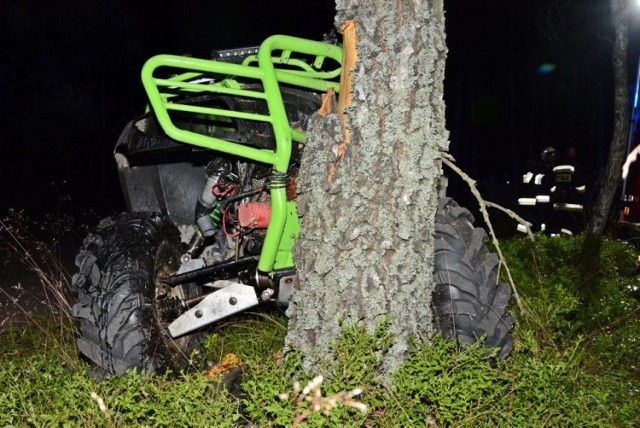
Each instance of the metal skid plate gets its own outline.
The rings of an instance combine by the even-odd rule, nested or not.
[[[257,305],[259,304],[254,288],[250,286],[241,284],[231,281],[216,281],[216,286],[220,285],[224,287],[208,296],[195,306],[180,316],[169,325],[168,330],[173,338],[178,337],[219,320]]]

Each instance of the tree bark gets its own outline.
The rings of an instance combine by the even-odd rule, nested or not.
[[[581,258],[582,270],[592,277],[593,269],[597,260],[603,235],[610,213],[620,178],[625,155],[629,124],[628,72],[627,67],[628,35],[628,16],[629,0],[611,0],[611,18],[615,35],[612,57],[612,61],[614,81],[614,129],[607,162],[601,186],[598,190],[597,199],[588,216]]]
[[[439,156],[448,146],[443,89],[446,53],[443,0],[425,2],[416,0],[379,1],[373,0],[337,0],[336,26],[340,28],[349,20],[355,24],[357,59],[352,75],[351,103],[345,110],[345,117],[339,114],[315,115],[310,124],[298,187],[298,204],[302,230],[294,251],[300,279],[288,311],[290,319],[287,343],[303,352],[310,364],[340,333],[339,320],[364,323],[370,331],[388,317],[394,343],[383,358],[386,371],[394,370],[406,355],[409,336],[419,333],[429,334],[432,328],[431,295],[433,288],[433,226],[438,197],[436,189],[441,170]]]

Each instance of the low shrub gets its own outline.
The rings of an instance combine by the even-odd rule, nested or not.
[[[238,399],[229,394],[219,392],[218,379],[211,379],[198,373],[191,373],[178,376],[145,376],[132,372],[121,378],[113,377],[98,381],[90,376],[87,364],[77,356],[72,334],[59,341],[58,326],[35,319],[38,324],[29,324],[25,327],[6,329],[0,335],[0,426],[214,426],[227,427],[240,418],[238,410]],[[50,337],[56,337],[55,341],[50,341]],[[47,324],[54,329],[46,329]],[[99,406],[100,399],[104,407]]]
[[[286,318],[280,312],[243,315],[219,324],[203,345],[200,371],[159,376],[142,375],[132,372],[121,378],[108,378],[98,382],[89,375],[88,365],[76,353],[74,327],[68,313],[67,278],[47,246],[31,247],[45,252],[46,258],[39,264],[35,254],[26,253],[45,287],[58,287],[60,299],[51,299],[53,311],[43,317],[30,316],[27,324],[6,327],[0,333],[0,426],[182,426],[329,427],[470,426],[640,426],[640,325],[634,250],[615,241],[604,241],[600,265],[594,272],[600,286],[598,295],[586,302],[576,270],[581,238],[540,238],[533,242],[519,238],[501,244],[525,306],[525,311],[516,314],[515,347],[511,357],[492,369],[488,363],[492,355],[481,345],[459,347],[437,337],[416,337],[405,361],[389,380],[382,372],[382,357],[392,342],[386,321],[369,334],[363,325],[344,323],[341,336],[324,353],[308,360],[292,349],[283,357]],[[230,353],[240,362],[243,374],[241,391],[222,388],[224,375],[210,368]],[[16,238],[11,251],[22,251]]]

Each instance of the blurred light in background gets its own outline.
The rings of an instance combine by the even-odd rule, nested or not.
[[[556,66],[555,64],[547,63],[543,63],[538,67],[537,72],[539,74],[549,74],[555,70]],[[639,2],[640,2],[640,0],[635,0]]]

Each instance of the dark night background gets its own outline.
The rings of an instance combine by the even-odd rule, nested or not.
[[[126,122],[144,111],[145,99],[138,74],[146,58],[159,53],[188,54],[207,58],[212,49],[256,45],[269,35],[278,33],[318,39],[333,26],[334,2],[328,0],[306,3],[304,8],[293,2],[244,0],[233,2],[193,1],[183,2],[108,0],[43,2],[38,0],[3,0],[0,10],[0,183],[2,191],[0,217],[11,207],[24,208],[33,215],[58,210],[61,196],[67,197],[63,209],[76,212],[92,208],[102,216],[124,209],[111,150]],[[509,199],[506,183],[521,175],[527,157],[537,157],[541,149],[550,144],[562,151],[567,146],[577,147],[579,159],[593,180],[603,166],[611,137],[613,114],[609,1],[493,0],[445,0],[447,41],[449,49],[445,87],[450,149],[460,164],[495,199]],[[634,84],[637,53],[638,11],[630,11],[630,85]],[[542,64],[554,64],[556,69],[545,75],[537,71]],[[458,193],[461,186],[453,182],[451,190]]]

